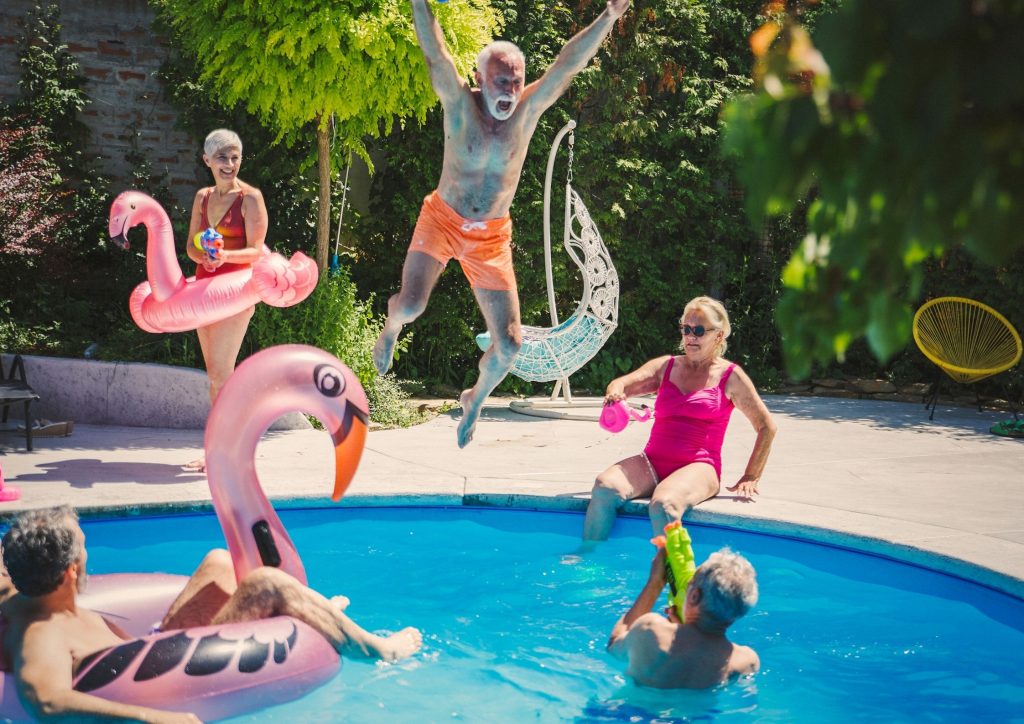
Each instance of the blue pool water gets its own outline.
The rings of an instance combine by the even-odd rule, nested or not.
[[[337,677],[304,699],[236,721],[469,722],[740,721],[777,722],[870,721],[1022,721],[1024,711],[1024,602],[983,587],[927,570],[845,550],[728,529],[689,525],[698,562],[725,544],[746,555],[758,570],[761,598],[756,608],[732,628],[732,639],[756,647],[764,667],[758,676],[707,692],[643,690],[623,679],[621,663],[604,652],[608,632],[645,582],[653,549],[647,520],[619,519],[612,539],[592,554],[574,558],[583,517],[576,514],[454,508],[334,508],[284,511],[281,516],[303,556],[312,586],[326,594],[343,593],[351,598],[350,615],[364,627],[382,634],[412,624],[424,632],[425,649],[413,658],[395,665],[346,662]],[[85,522],[92,573],[153,570],[188,574],[209,547],[224,545],[215,517],[198,515]]]

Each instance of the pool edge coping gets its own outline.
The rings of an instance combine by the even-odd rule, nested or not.
[[[970,561],[905,543],[777,518],[756,518],[704,510],[692,510],[687,517],[693,523],[769,535],[836,547],[890,559],[972,582],[1024,601],[1024,580]],[[552,496],[513,493],[425,494],[368,494],[347,496],[338,502],[320,495],[278,497],[271,499],[275,509],[284,510],[317,507],[469,507],[564,512],[585,512],[589,498],[574,495]],[[210,499],[191,500],[79,507],[78,512],[83,519],[109,517],[131,517],[145,515],[167,515],[214,512]],[[648,503],[641,501],[630,501],[621,508],[620,514],[635,517],[646,516]]]

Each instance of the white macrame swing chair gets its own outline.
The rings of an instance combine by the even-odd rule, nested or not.
[[[596,419],[597,412],[574,414],[569,408],[594,407],[600,409],[600,401],[573,401],[568,378],[594,357],[615,330],[618,316],[619,278],[608,251],[582,199],[572,186],[572,172],[575,120],[570,120],[557,134],[548,157],[543,211],[546,276],[551,327],[522,326],[523,344],[510,372],[527,381],[555,382],[549,401],[517,400],[510,405],[515,411],[536,416],[584,419]],[[551,184],[555,160],[561,141],[568,134],[568,166],[565,194],[563,244],[570,257],[580,270],[584,286],[582,297],[574,313],[563,322],[559,322],[553,279],[550,225]],[[490,346],[490,336],[487,332],[476,336],[477,345],[484,351]],[[561,391],[564,401],[556,401]]]

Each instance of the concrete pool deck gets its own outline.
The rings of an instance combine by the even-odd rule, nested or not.
[[[941,406],[931,422],[921,404],[771,395],[764,397],[780,429],[755,503],[740,501],[724,490],[742,473],[755,435],[743,416],[735,414],[724,444],[723,494],[691,511],[686,520],[797,537],[860,549],[946,571],[1024,598],[1024,441],[990,435],[989,427],[1009,414]],[[342,505],[475,505],[584,510],[594,476],[613,462],[641,450],[650,427],[636,422],[616,436],[589,422],[528,417],[509,410],[508,400],[496,399],[485,408],[471,446],[460,451],[454,441],[459,411],[448,412],[412,429],[371,431],[360,467]],[[210,507],[206,477],[182,471],[181,465],[197,456],[202,430],[76,424],[70,437],[35,438],[35,451],[25,452],[23,437],[10,431],[0,436],[0,461],[8,485],[21,488],[21,500],[0,504],[0,517],[17,510],[66,502],[86,511],[184,510]],[[257,450],[257,468],[266,493],[282,506],[325,501],[332,487],[333,457],[327,434],[311,429],[268,431]],[[643,503],[632,503],[625,512],[643,513]]]

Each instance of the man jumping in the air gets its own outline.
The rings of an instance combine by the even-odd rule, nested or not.
[[[432,291],[449,258],[457,258],[472,286],[493,343],[480,360],[480,375],[474,387],[461,393],[460,402],[464,414],[457,431],[460,448],[471,441],[479,413],[488,395],[507,374],[522,344],[519,303],[510,247],[512,227],[509,210],[518,185],[527,149],[541,114],[556,101],[595,54],[615,22],[626,10],[630,0],[608,0],[605,11],[568,42],[541,78],[525,85],[525,57],[513,43],[498,41],[486,46],[477,57],[476,90],[459,76],[439,26],[425,0],[412,0],[414,23],[433,86],[444,108],[445,145],[442,173],[436,190],[425,198],[405,260],[400,291],[389,299],[388,318],[373,351],[376,368],[383,375],[391,365],[394,346],[402,327],[422,314]]]

